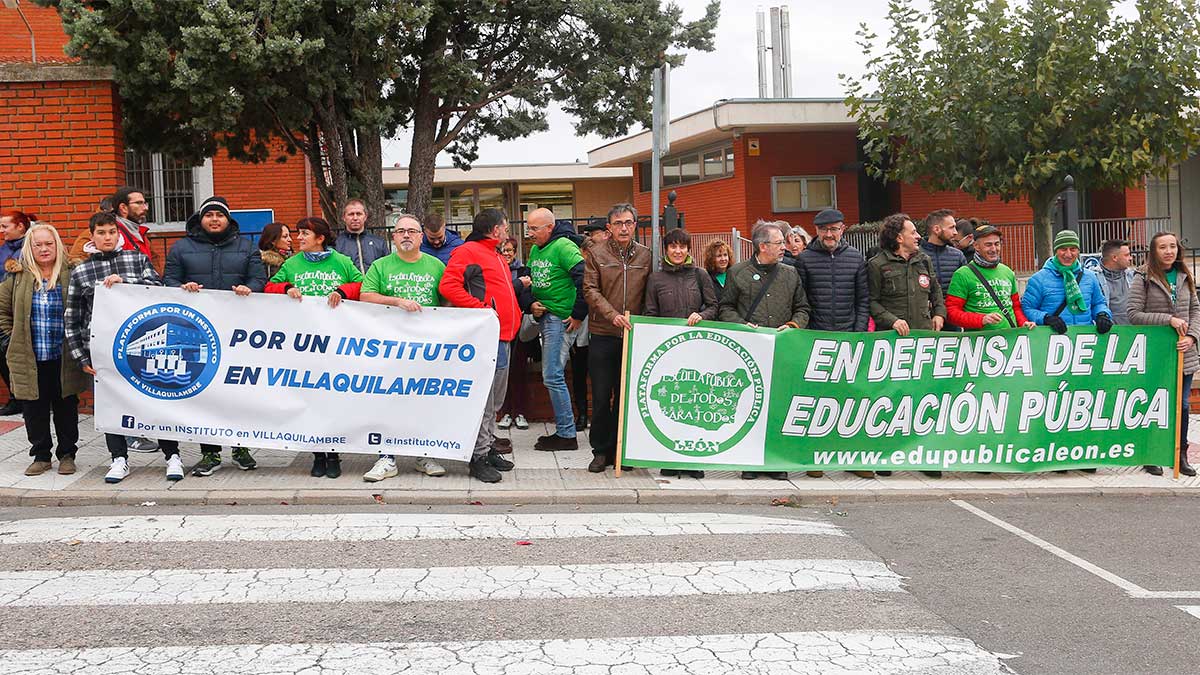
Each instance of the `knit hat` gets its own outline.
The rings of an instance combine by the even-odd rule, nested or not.
[[[814,226],[818,227],[844,222],[844,214],[839,210],[830,208],[820,211],[814,219]]]
[[[1055,237],[1053,243],[1053,249],[1056,251],[1061,248],[1065,248],[1069,247],[1080,248],[1081,244],[1080,238],[1078,234],[1071,230],[1061,230]]]
[[[208,211],[219,211],[229,219],[231,216],[227,201],[224,197],[218,196],[214,196],[207,199],[197,210],[197,214],[202,218]]]

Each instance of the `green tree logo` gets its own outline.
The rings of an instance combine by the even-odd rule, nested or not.
[[[638,371],[637,388],[638,413],[652,436],[665,447],[679,454],[696,457],[716,455],[733,447],[753,428],[761,413],[764,401],[764,386],[759,366],[747,350],[733,338],[715,331],[693,330],[669,338],[652,351],[644,366]],[[735,367],[725,367],[714,372],[696,368],[695,349],[681,350],[685,345],[697,346],[695,341],[703,341],[704,362],[724,366],[737,362]],[[655,370],[661,361],[665,373],[655,376]]]

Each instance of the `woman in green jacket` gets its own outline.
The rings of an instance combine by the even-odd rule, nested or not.
[[[23,401],[23,414],[33,462],[25,471],[26,476],[42,475],[52,467],[51,454],[53,443],[50,426],[52,418],[58,442],[56,456],[59,462],[58,474],[74,474],[78,438],[78,394],[88,389],[89,379],[64,346],[65,293],[69,283],[67,255],[59,234],[52,225],[37,222],[29,229],[20,258],[20,270],[10,273],[0,287],[0,331],[9,342],[7,356],[14,398]]]

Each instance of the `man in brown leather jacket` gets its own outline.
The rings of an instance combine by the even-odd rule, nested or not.
[[[633,240],[637,222],[637,211],[630,203],[614,205],[608,215],[609,239],[601,244],[590,247],[584,270],[583,292],[589,308],[589,371],[591,375],[593,414],[589,437],[594,456],[588,467],[589,472],[600,473],[615,462],[620,381],[624,331],[631,327],[624,313],[641,314],[643,307],[646,283],[651,271],[652,259],[650,250]]]

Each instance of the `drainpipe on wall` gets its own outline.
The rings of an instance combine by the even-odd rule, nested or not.
[[[16,9],[28,32],[31,50],[32,63],[38,63],[36,48],[36,42],[34,32],[24,13],[19,4],[19,0],[3,0],[3,7],[10,9]]]
[[[305,182],[304,187],[306,211],[306,217],[313,217],[313,207],[312,196],[313,184],[312,166],[306,153],[304,158],[305,164]]]

